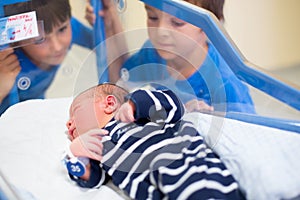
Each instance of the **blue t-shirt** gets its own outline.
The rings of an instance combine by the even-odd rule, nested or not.
[[[126,81],[129,87],[139,87],[147,85],[153,86],[157,89],[164,87],[171,89],[185,102],[196,98],[204,101],[208,104],[214,106],[215,111],[230,112],[228,111],[250,113],[255,113],[254,105],[247,86],[237,78],[228,65],[212,44],[208,42],[208,53],[205,60],[195,73],[185,80],[177,80],[176,78],[172,78],[166,68],[166,60],[160,57],[150,41],[147,41],[140,50],[134,54],[125,62],[121,71],[121,78]]]
[[[44,98],[46,91],[52,82],[59,67],[60,66],[54,66],[49,70],[43,70],[41,69],[33,63],[31,61],[24,53],[21,49],[16,49],[15,53],[17,56],[21,67],[21,71],[18,75],[16,79],[15,83],[9,94],[3,100],[0,106],[0,115],[10,106],[19,102],[31,99]],[[71,44],[74,43],[84,47],[92,49],[93,47],[93,34],[92,29],[85,26],[76,19],[72,17],[71,19],[72,35],[72,40]]]

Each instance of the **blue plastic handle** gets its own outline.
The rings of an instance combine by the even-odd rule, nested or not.
[[[18,3],[30,1],[31,0],[13,0],[5,1],[5,2],[1,0],[0,3],[0,17],[4,17],[5,15],[4,10],[4,6],[7,5]]]
[[[104,21],[102,17],[98,15],[98,12],[103,9],[102,1],[100,0],[91,0],[91,3],[94,9],[96,17],[96,20],[94,26],[94,42],[96,54],[97,68],[99,83],[108,82],[109,78],[107,66],[107,57],[105,41],[106,37],[105,32],[105,28]]]

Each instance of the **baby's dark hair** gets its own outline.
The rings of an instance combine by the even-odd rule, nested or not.
[[[185,1],[198,6],[207,10],[208,10],[214,14],[220,21],[224,21],[224,15],[223,11],[224,5],[225,0],[185,0]]]
[[[120,105],[124,103],[125,101],[125,96],[128,95],[129,92],[123,88],[115,84],[109,83],[103,83],[88,89],[85,91],[79,94],[76,98],[81,98],[79,97],[88,98],[93,98],[96,100],[104,96],[111,95],[115,96],[117,100]]]
[[[110,83],[105,83],[97,86],[96,89],[95,96],[103,94],[106,95],[114,95],[117,99],[120,104],[123,104],[125,101],[125,96],[128,95],[129,92],[123,88],[117,85]]]
[[[65,22],[71,18],[71,7],[70,5],[69,0],[32,0],[27,2],[17,3],[4,6],[5,16],[8,16],[27,12],[32,11],[36,11],[37,16],[37,20],[42,20],[44,23],[44,29],[46,34],[51,33],[53,29],[53,27]]]

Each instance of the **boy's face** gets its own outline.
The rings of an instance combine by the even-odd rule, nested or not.
[[[84,98],[84,97],[79,99],[75,99],[70,108],[70,114],[69,112],[70,117],[66,125],[67,125],[69,138],[72,140],[89,130],[94,129],[99,127],[98,122],[97,116],[99,113],[98,107],[94,106],[96,105],[94,98]]]
[[[195,50],[195,48],[199,48],[199,45],[205,44],[206,38],[203,37],[202,30],[195,26],[166,13],[159,10],[153,7],[147,5],[145,6],[146,10],[148,19],[147,20],[148,31],[149,37],[154,46],[157,50],[161,57],[167,60],[172,60],[179,56],[189,59],[192,54]]]
[[[33,63],[37,65],[41,68],[46,70],[50,68],[51,66],[58,65],[62,63],[69,49],[72,37],[72,32],[71,27],[70,20],[65,21],[67,22],[62,23],[57,26],[53,27],[53,31],[45,36],[45,40],[40,43],[36,44],[29,45],[22,47],[26,55],[31,59]]]

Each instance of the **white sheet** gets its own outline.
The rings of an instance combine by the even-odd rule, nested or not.
[[[45,200],[49,199],[79,200],[100,198],[112,200],[126,198],[121,192],[115,192],[116,188],[104,186],[97,190],[88,190],[80,188],[72,183],[68,178],[65,167],[61,163],[61,156],[67,142],[65,122],[68,118],[68,111],[72,98],[62,99],[30,100],[11,107],[4,113],[0,119],[0,169],[16,187],[29,191],[38,199]],[[241,187],[246,194],[248,199],[286,199],[295,197],[300,195],[300,155],[300,135],[295,133],[246,123],[198,113],[192,113],[185,116],[185,118],[194,122],[199,130],[205,137],[210,145],[220,156],[239,183]]]
[[[300,175],[299,171],[300,167],[300,135],[296,133],[263,126],[256,125],[234,120],[197,113],[191,113],[185,117],[194,123],[200,132],[205,138],[209,146],[219,155],[221,159],[232,173],[242,189],[246,194],[247,199],[263,200],[268,199],[276,200],[283,199],[291,199],[296,197],[300,198]]]

